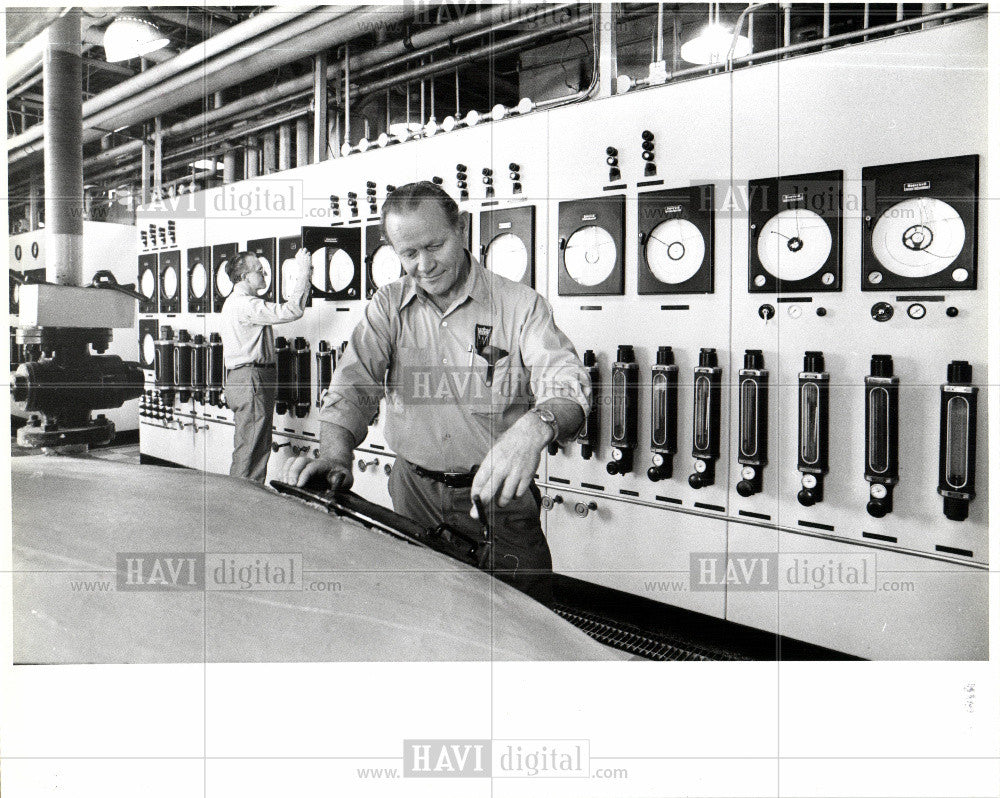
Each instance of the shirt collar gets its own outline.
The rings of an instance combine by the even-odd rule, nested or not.
[[[481,266],[476,258],[466,249],[466,254],[469,260],[470,268],[462,291],[451,307],[456,307],[462,304],[467,298],[488,305],[490,301],[489,287]],[[426,295],[411,276],[405,274],[403,278],[403,289],[401,300],[400,309],[405,308],[418,294],[426,299]]]

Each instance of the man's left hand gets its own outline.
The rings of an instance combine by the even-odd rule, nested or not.
[[[551,436],[551,429],[534,414],[529,413],[517,421],[496,443],[487,454],[476,474],[471,490],[472,496],[478,496],[486,505],[497,495],[497,505],[504,508],[513,498],[522,496],[531,486],[540,461],[541,453]],[[478,518],[474,504],[470,516]]]

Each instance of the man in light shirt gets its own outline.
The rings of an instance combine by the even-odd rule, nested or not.
[[[255,254],[241,252],[227,264],[226,271],[234,286],[222,309],[220,330],[227,376],[225,394],[227,403],[234,413],[234,448],[230,475],[263,483],[271,450],[273,416],[276,397],[276,373],[273,325],[295,321],[302,317],[311,286],[312,260],[307,249],[299,249],[295,258],[299,276],[284,303],[267,302],[256,295],[266,286],[262,264]]]
[[[303,485],[314,476],[325,476],[335,489],[352,485],[353,449],[362,443],[381,397],[385,397],[385,437],[397,457],[388,485],[395,511],[428,528],[443,523],[471,534],[480,533],[472,496],[482,500],[493,535],[493,574],[545,603],[551,601],[551,556],[539,521],[540,495],[534,481],[542,450],[552,441],[574,439],[590,406],[590,381],[570,341],[554,323],[550,305],[535,291],[484,269],[466,249],[466,221],[449,195],[433,183],[421,182],[396,188],[383,205],[383,231],[402,262],[405,276],[377,290],[341,357],[321,408],[321,458],[299,458],[286,470],[286,481]]]

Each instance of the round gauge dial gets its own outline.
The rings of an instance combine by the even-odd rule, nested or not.
[[[617,261],[617,246],[611,234],[605,228],[595,225],[589,225],[574,232],[567,241],[564,256],[566,269],[570,277],[579,284],[585,286],[595,286],[606,280],[613,270]]]
[[[826,262],[833,246],[832,234],[825,220],[813,211],[795,208],[782,211],[769,219],[761,230],[757,245],[758,255],[765,270],[780,281],[799,281],[810,277],[822,268]]]
[[[704,240],[698,228],[686,219],[671,219],[660,223],[650,232],[645,245],[646,260],[653,275],[661,282],[669,284],[677,284],[685,282],[694,276],[702,265],[706,249]]]
[[[150,269],[143,272],[140,281],[140,292],[148,299],[153,297],[155,290],[155,278],[153,273]]]
[[[163,290],[166,298],[171,299],[177,296],[178,290],[178,277],[176,268],[171,266],[166,268],[163,273]]]
[[[215,283],[218,294],[223,297],[228,297],[233,289],[233,284],[227,273],[226,268],[228,264],[228,260],[223,260],[216,269],[216,278]]]
[[[190,284],[191,293],[194,298],[201,298],[205,296],[208,284],[208,274],[204,264],[199,261],[191,267]]]
[[[155,362],[155,340],[153,334],[147,333],[143,336],[142,345],[142,355],[145,363],[151,363]]]
[[[908,278],[925,277],[939,272],[954,262],[964,247],[966,236],[965,225],[958,212],[950,205],[931,196],[906,200],[890,207],[878,218],[872,233],[872,248],[877,259],[890,272]]]
[[[371,272],[372,281],[377,289],[398,279],[402,276],[402,267],[399,259],[392,247],[387,244],[383,244],[373,253]]]
[[[257,296],[264,296],[272,286],[273,280],[273,272],[272,265],[266,257],[258,256],[259,261],[262,269],[264,280],[264,287],[257,291]]]
[[[485,254],[486,268],[517,283],[523,279],[528,268],[529,258],[528,252],[521,238],[512,233],[507,232],[500,235],[493,239],[488,246]]]
[[[342,291],[349,287],[354,278],[356,271],[356,265],[348,253],[342,249],[331,247],[328,251],[327,271],[330,288],[334,291]]]

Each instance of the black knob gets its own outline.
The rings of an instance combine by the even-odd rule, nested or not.
[[[519,164],[515,163],[516,162],[511,162],[508,166],[509,170],[513,172],[519,172],[520,168]]]
[[[775,309],[773,305],[765,303],[758,308],[758,314],[763,320],[767,321],[771,319],[775,316]]]
[[[366,183],[366,187],[370,189],[374,189],[376,187],[376,183],[372,181],[367,181]]]
[[[827,309],[824,307],[818,307],[816,310],[816,315],[820,317],[825,317],[827,314]]]
[[[763,350],[755,349],[746,349],[744,357],[744,369],[755,370],[761,370],[764,366]]]
[[[493,183],[493,178],[490,176],[485,176],[481,179],[484,184],[489,185]]]
[[[490,185],[486,187],[485,195],[488,197],[492,197],[495,195],[495,191],[494,186]]]
[[[389,194],[390,193],[396,190],[396,186],[391,184],[387,184],[386,186],[386,190]]]
[[[716,348],[701,348],[699,355],[699,367],[705,367],[714,368],[718,366],[718,358]]]
[[[742,480],[737,483],[736,490],[739,495],[746,498],[756,494],[756,489],[752,482],[746,480]]]
[[[357,194],[358,193],[349,191],[347,195],[349,199],[358,197],[357,196]]]
[[[620,170],[616,167],[612,167],[609,171],[609,181],[615,181],[621,179],[621,174]]]
[[[653,133],[648,130],[644,130],[641,135],[643,142],[651,142],[655,137]]]
[[[592,367],[596,365],[596,356],[593,350],[589,349],[585,351],[583,359],[583,363],[585,367]]]
[[[888,512],[888,508],[884,501],[876,499],[871,499],[867,504],[866,508],[869,515],[875,518],[883,518]]]
[[[806,372],[817,373],[825,371],[825,361],[822,351],[807,351],[804,356],[804,365],[803,370]]]
[[[968,518],[969,502],[963,499],[948,497],[944,497],[943,504],[943,512],[947,519],[954,521],[964,521]]]
[[[947,382],[953,384],[971,384],[973,371],[971,364],[966,361],[960,361],[956,360],[948,364],[947,371]]]
[[[464,164],[460,163],[456,165],[456,171],[459,172],[467,172],[467,166]]]
[[[624,473],[621,464],[617,461],[609,461],[606,466],[607,473],[610,475],[616,475]]]
[[[444,181],[442,180],[444,179],[439,176],[433,176],[432,178],[432,182],[437,185],[442,185]]]
[[[482,174],[485,176],[490,176],[494,173],[492,169],[488,167],[484,167],[482,170]]]
[[[644,140],[642,143],[642,148],[644,152],[649,152],[653,151],[655,146],[652,140]]]
[[[656,365],[673,365],[675,361],[672,347],[668,346],[659,346],[657,351],[656,360]]]
[[[464,180],[458,180],[457,182],[457,186],[461,189],[467,188],[467,182]]]
[[[618,165],[618,161],[617,157],[609,156],[606,160],[607,165],[614,167]]]
[[[469,194],[468,190],[463,189],[460,193],[460,199],[465,200],[469,198]]]
[[[630,363],[635,362],[634,348],[632,345],[624,344],[619,344],[617,350],[617,362]]]
[[[707,482],[703,474],[695,473],[689,476],[688,481],[690,486],[695,489],[700,489],[706,486]]]
[[[647,477],[653,482],[657,482],[668,477],[668,473],[667,475],[663,466],[651,466],[647,471]]]
[[[616,148],[612,146],[606,147],[606,152],[607,156],[611,157],[615,157],[619,154]]]
[[[554,441],[547,444],[547,451],[549,455],[554,455],[558,454],[560,446]]]
[[[957,307],[951,306],[946,309],[946,315],[951,318],[957,317],[959,315],[959,311]]]
[[[522,190],[522,184],[519,182],[514,182],[512,187],[513,193],[520,193]]]
[[[881,355],[877,354],[871,356],[871,376],[875,377],[886,378],[893,376],[893,363],[891,355]]]
[[[801,505],[808,507],[812,506],[816,504],[816,497],[812,490],[803,488],[797,495],[797,499]]]

